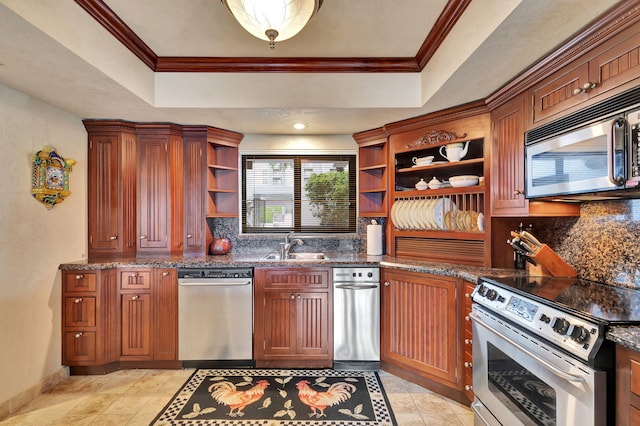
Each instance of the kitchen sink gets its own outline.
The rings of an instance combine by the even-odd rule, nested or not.
[[[325,253],[319,252],[302,252],[300,253],[289,253],[286,259],[283,260],[289,261],[293,261],[298,260],[298,261],[309,260],[328,260],[329,258]],[[264,256],[261,260],[280,260],[279,253],[270,253]]]

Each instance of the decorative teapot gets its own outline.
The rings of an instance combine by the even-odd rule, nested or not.
[[[446,145],[447,146],[440,146],[439,153],[450,162],[458,162],[467,154],[468,150],[469,140],[465,143],[459,142]],[[442,152],[444,148],[445,152]]]

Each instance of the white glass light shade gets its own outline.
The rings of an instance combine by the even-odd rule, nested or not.
[[[322,0],[221,0],[244,29],[254,36],[266,41],[272,41],[267,34],[268,29],[278,31],[274,41],[281,41],[289,39],[301,31],[322,4]]]

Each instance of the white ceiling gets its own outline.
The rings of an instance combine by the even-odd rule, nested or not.
[[[117,118],[135,121],[166,121],[184,124],[203,124],[250,134],[293,134],[292,123],[299,121],[306,123],[305,134],[350,134],[440,109],[487,97],[619,1],[613,0],[592,0],[586,8],[584,0],[473,0],[446,39],[421,72],[397,73],[154,73],[72,0],[0,0],[0,82],[84,118]],[[157,56],[241,58],[245,57],[306,58],[414,58],[446,4],[446,0],[324,0],[322,8],[301,33],[269,50],[267,43],[248,34],[239,26],[219,0],[103,0],[136,33]]]

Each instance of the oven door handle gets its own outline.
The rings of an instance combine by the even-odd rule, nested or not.
[[[560,377],[573,382],[586,382],[583,377],[570,374],[551,364],[525,347],[516,342],[509,337],[505,336],[481,319],[473,312],[469,315],[474,322],[482,326],[488,330],[502,338],[518,349],[534,359],[551,372]]]

